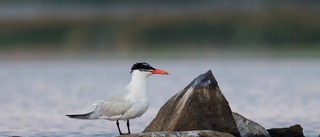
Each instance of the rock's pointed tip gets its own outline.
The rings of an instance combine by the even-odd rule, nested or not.
[[[212,74],[213,76],[212,71],[211,69],[210,69],[204,74]]]
[[[209,70],[204,73],[198,76],[198,77],[202,76],[209,77],[207,76],[211,77],[214,77],[212,71],[213,70]]]
[[[194,88],[198,87],[202,87],[204,86],[209,87],[209,85],[213,83],[216,86],[218,86],[217,82],[211,70],[206,71],[205,73],[201,74],[190,83],[189,85],[192,85],[190,86]]]
[[[205,78],[210,77],[208,78],[212,77],[214,79],[215,79],[213,74],[212,71],[213,70],[209,70],[207,71],[203,74],[199,75],[199,77],[204,77]]]

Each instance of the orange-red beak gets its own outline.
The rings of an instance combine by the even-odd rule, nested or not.
[[[154,70],[149,71],[153,74],[159,74],[163,75],[167,75],[170,74],[165,71],[160,69],[156,69]]]

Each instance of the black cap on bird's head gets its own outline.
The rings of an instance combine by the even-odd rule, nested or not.
[[[151,74],[157,74],[168,75],[168,73],[160,69],[153,68],[152,66],[145,62],[139,62],[141,63],[136,63],[132,66],[131,70],[130,74],[131,73],[135,70],[143,71],[147,72],[151,72]]]
[[[132,66],[131,71],[132,72],[134,70],[146,71],[150,70],[154,70],[155,68],[152,67],[152,66],[145,62],[139,62],[141,63],[137,63]]]

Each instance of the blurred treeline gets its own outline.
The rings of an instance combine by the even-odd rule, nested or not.
[[[145,49],[177,50],[188,48],[195,49],[203,47],[218,49],[240,49],[244,48],[253,49],[260,49],[316,50],[320,50],[320,1],[315,0],[299,1],[202,1],[153,1],[142,0],[130,1],[112,1],[92,0],[88,1],[80,0],[79,1],[71,0],[66,1],[60,0],[53,1],[41,0],[37,1],[0,1],[0,47],[1,51],[27,50],[48,50],[59,51],[63,50],[78,51],[131,51]]]

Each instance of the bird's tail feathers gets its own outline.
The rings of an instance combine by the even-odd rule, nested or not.
[[[99,115],[95,112],[94,111],[84,114],[78,114],[66,115],[67,117],[77,119],[98,119]]]

